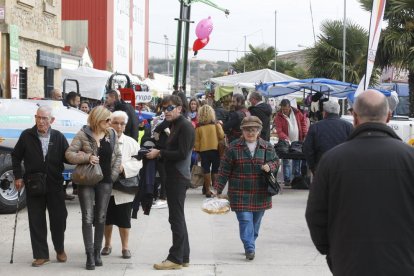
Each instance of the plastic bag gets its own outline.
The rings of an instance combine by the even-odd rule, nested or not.
[[[202,204],[202,210],[207,213],[210,214],[224,214],[230,211],[230,202],[226,199],[222,199],[214,197],[215,198],[209,198],[204,200]]]

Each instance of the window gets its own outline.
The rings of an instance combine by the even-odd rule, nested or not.
[[[45,91],[44,97],[47,98],[51,98],[51,90],[55,89],[54,88],[54,69],[51,69],[47,67],[44,67],[44,93]]]

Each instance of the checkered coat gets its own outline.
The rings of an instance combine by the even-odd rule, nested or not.
[[[253,158],[243,137],[232,142],[221,160],[218,176],[214,184],[214,186],[220,195],[227,182],[229,183],[228,192],[231,208],[234,211],[259,211],[272,208],[272,201],[271,197],[268,193],[262,174],[261,166],[266,163],[270,166],[271,171],[276,172],[279,166],[279,160],[272,145],[260,138]],[[265,152],[266,150],[266,162],[264,162]]]

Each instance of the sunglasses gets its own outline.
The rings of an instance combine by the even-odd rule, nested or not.
[[[174,105],[170,105],[166,107],[162,107],[163,112],[164,111],[166,111],[170,112],[174,110],[177,106]]]

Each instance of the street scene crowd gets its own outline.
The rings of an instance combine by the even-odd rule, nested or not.
[[[201,167],[203,192],[206,198],[227,199],[239,223],[239,235],[247,262],[256,258],[256,243],[265,211],[272,208],[272,198],[264,175],[270,172],[277,173],[280,166],[283,174],[281,189],[288,187],[309,189],[306,219],[314,245],[321,254],[326,255],[327,264],[334,275],[414,275],[412,226],[414,222],[414,191],[411,183],[414,176],[414,149],[401,141],[392,129],[386,125],[392,114],[387,98],[377,90],[366,90],[357,97],[350,111],[354,124],[340,118],[340,107],[337,101],[314,95],[314,101],[320,103],[319,118],[311,121],[310,117],[286,99],[281,100],[275,114],[259,92],[252,92],[248,95],[234,94],[231,98],[230,110],[223,108],[222,102],[209,102],[193,98],[189,100],[180,92],[162,98],[152,110],[159,116],[152,123],[139,119],[131,105],[123,100],[118,90],[109,90],[106,94],[105,103],[91,108],[88,102],[80,102],[80,96],[74,92],[67,95],[63,103],[88,113],[87,125],[83,126],[69,144],[64,135],[53,128],[54,117],[53,109],[48,106],[40,106],[35,115],[35,125],[22,133],[12,153],[13,172],[17,190],[25,188],[27,192],[27,206],[34,267],[41,267],[50,262],[47,235],[46,208],[57,262],[68,261],[64,245],[66,225],[68,218],[65,202],[78,195],[82,217],[82,231],[87,271],[103,265],[102,257],[112,254],[111,239],[114,225],[118,227],[122,248],[122,258],[129,259],[133,253],[128,246],[132,218],[136,218],[139,211],[149,216],[151,208],[167,208],[172,235],[172,245],[164,261],[152,265],[157,270],[179,269],[190,266],[190,246],[184,209],[187,189],[194,186],[194,167]],[[73,195],[67,192],[63,177],[64,163],[76,165],[72,175]],[[54,100],[63,100],[60,91],[54,90]],[[270,142],[273,136],[278,137],[278,143]]]

